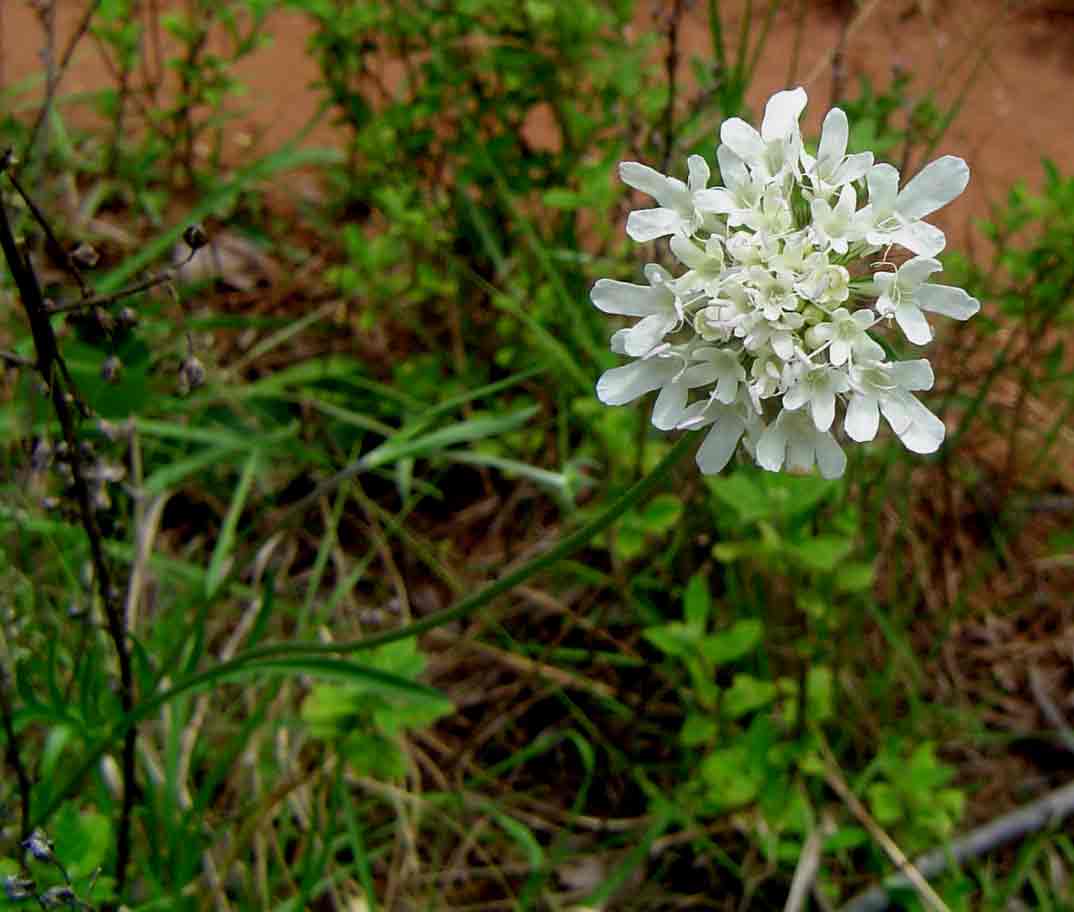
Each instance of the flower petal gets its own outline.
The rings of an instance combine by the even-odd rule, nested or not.
[[[964,290],[958,287],[933,284],[924,284],[915,293],[915,299],[922,310],[940,314],[961,321],[967,320],[979,311],[980,305],[978,300],[972,297]]]
[[[711,170],[707,161],[700,155],[695,154],[688,157],[688,186],[690,190],[695,192],[705,189],[711,174]]]
[[[628,217],[626,229],[627,233],[633,240],[642,243],[673,234],[682,227],[682,217],[675,211],[668,208],[653,208],[644,210],[637,210],[630,213]]]
[[[722,122],[720,134],[722,143],[728,147],[738,158],[745,162],[755,161],[760,159],[764,154],[765,149],[763,140],[755,128],[740,118],[732,118]]]
[[[667,309],[673,299],[670,293],[660,289],[609,279],[600,279],[595,284],[591,292],[591,300],[598,309],[606,313],[620,315],[642,317]]]
[[[932,336],[931,329],[926,319],[914,301],[905,299],[897,304],[894,314],[896,321],[908,340],[917,345],[924,345],[930,343]]]
[[[671,201],[672,193],[669,178],[649,166],[636,162],[621,162],[619,166],[619,177],[626,184],[651,196],[663,205]]]
[[[833,108],[828,113],[823,121],[820,141],[818,151],[818,160],[823,164],[833,167],[841,162],[846,152],[849,135],[849,126],[846,114],[840,108]]]
[[[757,464],[768,471],[777,472],[782,468],[785,460],[787,444],[787,437],[781,422],[778,420],[764,430],[757,443],[755,453]]]
[[[715,187],[696,192],[694,196],[694,203],[698,209],[705,212],[728,213],[740,208],[738,202],[732,193],[725,188]]]
[[[883,243],[892,243],[900,245],[918,256],[927,257],[934,257],[942,251],[946,245],[946,239],[943,231],[934,226],[922,221],[915,221],[888,232]]]
[[[674,359],[654,358],[646,360],[638,360],[628,364],[608,370],[598,380],[596,389],[597,395],[601,402],[608,405],[623,405],[669,382],[678,370],[678,365]]]
[[[949,203],[964,191],[969,181],[969,168],[962,159],[954,156],[945,156],[929,164],[910,181],[898,195],[896,209],[904,217],[910,219],[920,219]]]
[[[627,331],[624,337],[624,348],[627,355],[639,357],[649,354],[663,339],[666,334],[672,329],[677,321],[677,316],[664,313],[656,313],[645,317]]]
[[[892,376],[897,386],[907,390],[927,390],[932,388],[934,381],[934,375],[929,361],[925,359],[916,359],[916,360],[896,362],[891,365]]]
[[[907,396],[911,422],[899,436],[903,444],[911,451],[922,454],[934,453],[942,445],[946,430],[943,422],[914,397]]]
[[[876,165],[867,172],[867,184],[869,192],[869,203],[881,216],[894,210],[898,194],[899,172],[894,166],[884,163]]]
[[[879,411],[877,399],[873,396],[853,395],[847,407],[844,422],[844,427],[848,436],[855,441],[861,443],[873,440],[878,432],[879,424]]]
[[[830,433],[817,434],[816,447],[816,460],[822,477],[829,480],[841,477],[845,471],[847,463],[847,458],[845,453]]]
[[[798,87],[794,89],[777,92],[767,102],[761,130],[761,137],[767,142],[786,138],[797,129],[798,120],[808,101],[804,88]]]
[[[679,261],[691,269],[700,269],[708,263],[709,258],[704,251],[682,234],[676,234],[671,237],[670,246],[673,253]]]
[[[730,460],[736,449],[745,429],[745,423],[739,415],[732,410],[728,409],[721,412],[696,454],[696,462],[700,470],[705,474],[714,474],[720,472]]]
[[[834,420],[835,410],[835,394],[829,390],[821,390],[816,393],[812,400],[812,414],[814,425],[818,431],[825,432],[830,428]]]
[[[661,430],[670,430],[676,427],[683,418],[686,405],[688,391],[685,385],[674,381],[662,387],[653,408],[652,423],[655,427]]]

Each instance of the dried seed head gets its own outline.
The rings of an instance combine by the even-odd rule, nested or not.
[[[32,855],[36,860],[44,862],[54,862],[53,843],[42,829],[36,828],[27,838],[20,843],[21,847]]]
[[[191,250],[196,251],[205,246],[208,242],[208,237],[201,225],[197,224],[192,224],[185,229],[182,236],[184,241]]]
[[[118,382],[122,368],[122,364],[119,358],[115,355],[111,355],[104,360],[101,366],[101,376],[106,382],[113,383]]]
[[[9,901],[16,902],[33,897],[36,885],[33,880],[17,875],[7,875],[0,880],[4,894]]]
[[[131,329],[138,324],[138,315],[135,309],[129,306],[124,306],[116,313],[116,321],[118,326],[123,329]]]
[[[44,470],[51,464],[53,456],[53,449],[49,442],[45,437],[37,440],[33,448],[30,461],[32,471],[39,472]]]
[[[96,266],[100,258],[98,252],[88,243],[82,242],[70,253],[70,257],[79,268],[91,269]]]
[[[182,385],[188,390],[193,390],[198,388],[204,384],[206,376],[205,368],[201,361],[195,356],[192,355],[184,359],[180,367],[180,380]]]
[[[48,889],[40,895],[39,900],[42,906],[46,909],[58,908],[62,906],[73,906],[78,904],[78,898],[71,887],[66,885],[59,885]]]

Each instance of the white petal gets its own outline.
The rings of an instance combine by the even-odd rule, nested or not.
[[[745,429],[745,424],[739,415],[731,410],[722,411],[706,437],[696,455],[696,461],[699,468],[704,474],[714,474],[720,472],[727,464],[735,451]]]
[[[637,162],[621,162],[619,166],[619,176],[624,183],[651,196],[659,202],[665,205],[671,201],[672,192],[668,177],[648,166]]]
[[[683,264],[692,269],[700,269],[706,265],[709,258],[699,247],[682,234],[676,234],[671,237],[670,245],[672,252]]]
[[[868,173],[874,162],[873,152],[864,152],[849,156],[837,167],[831,178],[831,182],[836,185],[857,181]]]
[[[911,415],[904,402],[900,398],[889,396],[880,401],[880,410],[893,432],[901,436],[911,424]]]
[[[778,356],[784,360],[790,360],[794,354],[793,335],[789,332],[783,331],[779,331],[772,334],[770,341],[773,349]]]
[[[721,141],[739,158],[746,162],[755,161],[763,157],[765,149],[761,135],[749,124],[740,118],[732,118],[723,122],[721,126]]]
[[[599,279],[591,290],[591,300],[596,307],[605,313],[640,317],[647,316],[661,310],[666,310],[672,298],[670,293],[650,287],[608,279]]]
[[[815,427],[818,431],[825,432],[830,428],[834,420],[835,410],[835,394],[826,390],[817,393],[812,400],[812,415]]]
[[[936,259],[917,256],[907,261],[898,268],[897,275],[898,285],[903,289],[913,289],[920,285],[931,275],[942,270],[942,264]]]
[[[688,157],[688,186],[691,191],[699,191],[705,188],[711,175],[710,167],[705,159],[701,156],[695,154]]]
[[[821,475],[826,479],[840,478],[845,472],[847,461],[845,453],[830,434],[822,434],[817,436],[816,445],[816,458]]]
[[[793,133],[797,128],[797,122],[807,103],[807,96],[804,88],[798,87],[794,89],[775,93],[767,102],[761,130],[761,135],[765,141],[770,141],[785,138]]]
[[[682,376],[682,382],[690,388],[705,386],[716,382],[720,374],[720,368],[709,361],[701,364],[695,364],[683,371]]]
[[[950,202],[963,192],[969,181],[969,168],[963,160],[954,156],[944,156],[928,165],[911,180],[898,195],[896,207],[899,213],[909,219],[920,219]]]
[[[932,388],[934,381],[934,375],[929,361],[925,359],[918,359],[914,360],[897,362],[891,365],[892,376],[897,386],[909,390],[927,390]]]
[[[923,310],[940,314],[958,320],[967,320],[978,312],[980,308],[979,302],[962,289],[952,286],[924,284],[915,293],[915,300]]]
[[[869,201],[872,206],[880,215],[893,211],[898,193],[899,171],[893,166],[882,162],[869,170],[867,174],[867,184],[869,192]]]
[[[681,383],[670,383],[662,387],[654,406],[652,417],[652,424],[660,430],[670,430],[676,427],[683,418],[687,397],[687,387]]]
[[[627,331],[624,337],[624,343],[625,353],[630,356],[641,357],[651,352],[653,348],[661,342],[666,334],[672,329],[677,321],[675,317],[664,313],[656,313],[645,317]]]
[[[739,383],[739,379],[731,373],[724,373],[718,378],[715,395],[717,400],[722,403],[729,405],[735,401]]]
[[[820,141],[818,151],[818,159],[824,162],[829,162],[833,165],[839,163],[846,152],[849,134],[848,120],[846,115],[840,108],[833,108],[828,113],[823,121]]]
[[[847,362],[850,352],[850,347],[847,342],[841,339],[835,339],[832,343],[829,349],[829,357],[830,363],[834,366],[840,366]]]
[[[694,195],[695,206],[702,212],[727,213],[739,208],[739,203],[731,192],[724,188],[715,187],[699,191]]]
[[[782,402],[785,409],[792,411],[799,409],[808,401],[808,392],[805,384],[800,382],[793,386],[784,394]]]
[[[628,235],[634,240],[642,243],[660,238],[674,233],[682,227],[682,218],[676,211],[666,208],[652,208],[654,209],[638,210],[629,213],[626,229]]]
[[[895,312],[896,321],[909,341],[918,345],[924,345],[929,343],[932,337],[931,328],[921,311],[913,301],[902,300],[896,307]]]
[[[608,405],[623,405],[669,382],[679,368],[675,359],[655,359],[641,360],[608,370],[599,378],[596,389],[597,395],[601,402]]]
[[[811,470],[815,462],[815,435],[811,433],[804,434],[799,430],[788,435],[786,466],[788,470],[807,472]]]
[[[922,221],[915,221],[887,233],[884,244],[891,243],[899,245],[919,256],[926,257],[934,257],[942,251],[946,244],[946,239],[942,230]]]
[[[853,395],[847,407],[844,422],[844,427],[848,436],[856,442],[867,442],[873,440],[877,433],[879,425],[879,411],[877,399],[871,396]]]
[[[781,423],[777,418],[777,421],[765,429],[758,440],[755,453],[757,462],[764,469],[775,472],[782,468],[786,456],[787,438]]]
[[[945,435],[945,427],[942,421],[911,395],[909,404],[912,423],[899,435],[903,445],[913,452],[924,454],[935,452],[943,442]]]
[[[722,182],[727,188],[734,189],[750,183],[750,175],[742,157],[737,154],[728,145],[720,145],[717,150],[717,158]]]

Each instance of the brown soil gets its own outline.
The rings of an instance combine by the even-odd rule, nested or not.
[[[883,87],[898,68],[912,74],[914,93],[932,92],[942,105],[965,95],[962,109],[936,154],[955,153],[969,161],[974,176],[967,194],[948,209],[943,221],[959,235],[972,217],[987,214],[989,202],[1001,199],[1015,178],[1039,184],[1043,156],[1054,160],[1062,172],[1074,172],[1074,111],[1069,92],[1074,69],[1074,4],[1060,0],[1030,3],[1005,0],[863,0],[849,17],[841,11],[855,4],[806,0],[805,29],[796,81],[804,84],[815,100],[807,114],[807,128],[816,129],[832,95],[832,57],[846,22],[843,84],[851,93],[860,74]],[[271,43],[238,65],[237,74],[249,89],[237,102],[243,111],[232,155],[240,156],[246,140],[255,135],[271,148],[294,136],[316,110],[316,65],[305,49],[312,29],[301,14],[279,11],[270,21]],[[0,85],[10,87],[41,72],[42,32],[31,3],[26,0],[0,1]],[[752,101],[758,108],[769,94],[787,84],[796,31],[797,2],[789,0],[775,17],[770,40],[753,84]],[[81,42],[61,86],[61,96],[111,86],[109,73],[93,41]],[[692,18],[682,30],[683,57],[707,54],[708,35],[703,21],[704,3],[695,2]],[[63,47],[86,7],[81,1],[58,0],[58,47]],[[638,14],[637,29],[653,29],[667,6],[652,2]],[[325,122],[309,138],[313,144],[333,143],[333,128]],[[732,15],[745,8],[745,0],[721,4]],[[30,98],[41,96],[39,86],[25,90]]]

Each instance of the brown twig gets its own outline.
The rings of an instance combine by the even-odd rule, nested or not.
[[[32,262],[19,250],[8,218],[6,206],[0,196],[0,246],[14,281],[30,327],[36,353],[35,367],[48,387],[54,410],[69,452],[73,483],[80,519],[88,541],[96,586],[103,608],[108,631],[117,655],[120,680],[119,695],[123,714],[129,716],[134,706],[134,683],[132,662],[118,589],[113,585],[111,572],[104,554],[103,536],[94,513],[77,438],[76,415],[71,405],[78,402],[77,392],[59,350],[49,314]],[[117,893],[121,894],[125,885],[131,846],[131,824],[135,787],[136,725],[127,727],[122,752],[123,797],[117,830]],[[10,155],[6,154],[0,162],[0,172],[5,171]]]
[[[678,86],[677,75],[680,56],[679,49],[679,34],[681,22],[688,0],[674,0],[672,8],[667,17],[666,33],[667,37],[667,49],[664,60],[665,72],[668,88],[668,98],[663,114],[662,132],[663,136],[663,148],[662,171],[667,173],[673,148],[674,118]]]
[[[35,121],[24,157],[29,160],[52,107],[57,89],[70,64],[75,48],[88,31],[93,18],[103,0],[90,0],[84,15],[63,52],[58,66],[53,67],[53,53],[49,50],[47,65],[50,69],[46,84],[46,97]],[[54,8],[53,10],[53,39],[54,37]],[[50,3],[49,8],[55,7],[55,3]]]

